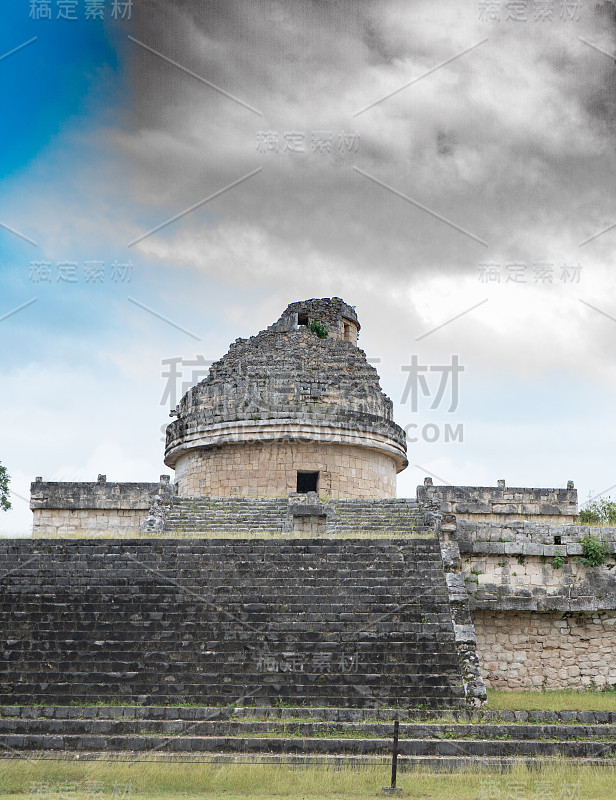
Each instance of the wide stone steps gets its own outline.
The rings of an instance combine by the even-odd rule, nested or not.
[[[564,725],[568,726],[616,725],[616,711],[549,711],[539,710],[525,711],[482,709],[451,709],[441,710],[381,707],[377,708],[314,707],[277,705],[262,707],[247,705],[232,707],[186,705],[181,706],[123,705],[90,705],[73,703],[69,705],[0,705],[0,719],[109,720],[160,720],[196,722],[213,720],[230,721],[303,722],[370,723],[375,722],[392,724],[396,716],[401,724],[414,723],[472,725]]]
[[[174,498],[171,508],[166,518],[164,530],[168,532],[229,532],[242,533],[271,532],[281,534],[288,525],[287,514],[288,503],[286,499],[271,499],[255,500],[240,498],[214,498],[205,500],[201,498]]]
[[[20,719],[0,718],[0,734],[49,735],[155,735],[227,736],[242,737],[257,734],[261,735],[335,738],[341,734],[351,737],[387,739],[392,737],[392,722],[375,723],[279,721],[230,721],[211,720],[190,722],[185,720],[122,720],[101,718],[94,720]],[[398,736],[403,739],[455,739],[492,740],[496,739],[533,740],[556,740],[575,741],[583,739],[591,740],[616,741],[616,725],[542,725],[470,724],[400,723]]]
[[[140,699],[159,704],[184,701],[187,697],[196,702],[210,702],[219,705],[227,705],[248,699],[260,705],[275,702],[279,699],[300,704],[315,702],[324,705],[349,707],[378,705],[387,702],[394,688],[401,702],[414,707],[448,708],[464,704],[464,690],[456,686],[444,684],[439,676],[421,676],[423,680],[403,689],[396,685],[404,676],[386,675],[381,678],[376,674],[371,681],[363,679],[354,686],[351,680],[347,684],[317,685],[317,692],[314,683],[295,683],[290,686],[283,681],[263,680],[261,676],[240,676],[241,681],[218,683],[218,675],[205,673],[202,678],[209,679],[206,688],[200,683],[156,684],[154,679],[147,684],[139,684],[136,679],[128,680],[118,674],[114,680],[104,675],[88,675],[89,680],[83,681],[66,676],[65,681],[49,682],[49,675],[44,680],[15,686],[11,698],[37,697],[44,703],[62,702],[129,702]],[[432,679],[434,686],[426,685]]]
[[[175,497],[165,520],[164,531],[171,533],[272,533],[280,535],[290,531],[293,527],[287,499],[211,498]],[[415,500],[328,500],[322,505],[326,518],[326,535],[337,536],[359,533],[406,535],[423,531],[427,532],[421,512]]]
[[[101,702],[230,704],[248,696],[252,703],[271,704],[279,700],[310,705],[373,706],[396,702],[406,705],[459,706],[465,703],[465,692],[438,540],[391,539],[383,540],[304,540],[204,539],[183,543],[173,539],[108,540],[104,543],[85,540],[28,540],[0,544],[0,660],[0,703],[68,703],[73,700]]]
[[[399,500],[331,500],[327,502],[327,507],[333,511],[339,519],[339,527],[353,527],[358,519],[367,522],[381,523],[388,526],[398,526],[402,528],[409,526],[423,525],[423,518],[419,506],[415,500]]]
[[[612,763],[616,753],[616,712],[580,712],[430,711],[388,709],[204,707],[109,706],[0,706],[0,749],[6,757],[24,752],[65,754],[90,753],[95,757],[101,754],[126,752],[138,759],[140,753],[173,754],[208,753],[230,758],[239,754],[265,759],[297,756],[316,761],[325,757],[352,761],[358,757],[377,756],[385,762],[391,752],[394,715],[400,718],[399,740],[400,768],[429,763],[444,769],[486,763],[510,764],[518,759],[533,763],[565,758],[580,762]]]

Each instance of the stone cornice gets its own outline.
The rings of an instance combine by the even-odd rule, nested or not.
[[[193,449],[259,442],[277,443],[286,441],[328,443],[368,448],[391,456],[395,460],[398,473],[408,465],[404,446],[392,436],[378,430],[354,428],[333,424],[310,424],[290,418],[274,420],[243,420],[212,425],[189,427],[176,439],[171,439],[168,443],[165,455],[165,465],[173,467],[181,454]]]

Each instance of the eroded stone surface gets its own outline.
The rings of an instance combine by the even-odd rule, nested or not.
[[[248,339],[237,339],[224,357],[211,366],[207,377],[184,396],[178,407],[176,421],[168,425],[165,464],[174,467],[180,496],[243,496],[266,497],[285,496],[296,489],[298,472],[319,472],[317,491],[320,496],[346,498],[395,497],[395,474],[407,466],[405,433],[393,420],[392,402],[381,390],[378,375],[356,343],[357,319],[354,310],[338,297],[292,303],[274,325]],[[330,335],[321,339],[305,324],[297,324],[303,318],[324,324]],[[351,329],[345,339],[345,325]]]

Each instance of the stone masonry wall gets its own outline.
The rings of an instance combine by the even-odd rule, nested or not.
[[[606,610],[616,609],[616,578],[613,574],[613,562],[594,567],[585,565],[576,558],[551,555],[535,556],[508,554],[477,553],[464,553],[463,564],[463,574],[475,608],[496,610],[563,611],[568,612]],[[550,552],[561,548],[550,547]]]
[[[515,519],[524,520],[540,520],[546,523],[562,524],[573,521],[578,512],[577,503],[577,491],[574,487],[573,482],[569,482],[566,489],[550,488],[506,487],[504,480],[499,480],[496,487],[453,486],[432,486],[432,478],[426,478],[423,486],[417,486],[417,498],[422,505],[429,506],[433,500],[440,500],[440,509],[443,514],[451,514],[468,521],[498,522]]]
[[[473,612],[478,654],[485,683],[488,688],[515,690],[515,689],[570,688],[579,689],[616,684],[616,611],[574,614],[482,611]]]
[[[222,358],[210,367],[207,377],[184,395],[178,407],[178,420],[168,427],[168,445],[182,435],[182,420],[186,425],[198,411],[200,422],[208,424],[258,417],[275,419],[280,414],[310,419],[312,413],[322,411],[351,423],[354,413],[373,415],[372,424],[379,420],[390,423],[392,435],[405,439],[404,433],[393,422],[393,403],[382,391],[377,371],[368,361],[365,353],[350,342],[328,337],[321,340],[303,325],[296,330],[284,331],[265,330],[249,339],[237,339]]]
[[[396,467],[393,459],[384,454],[364,448],[333,444],[291,442],[275,443],[262,443],[230,445],[185,453],[178,460],[176,467],[176,481],[180,496],[208,496],[283,497],[297,490],[297,471],[320,471],[318,495],[325,498],[393,498],[396,494]]]
[[[142,508],[129,510],[115,509],[100,510],[92,509],[81,510],[59,509],[49,509],[35,510],[33,514],[33,537],[39,537],[72,536],[72,535],[93,536],[109,533],[119,536],[133,535],[138,532],[141,523],[147,514],[147,510]]]
[[[360,327],[354,307],[348,305],[340,298],[314,298],[309,300],[301,301],[290,304],[279,320],[271,329],[278,330],[283,329],[287,326],[294,327],[297,323],[298,314],[303,314],[307,316],[309,321],[318,320],[325,324],[329,337],[342,339],[347,338],[355,345]],[[345,336],[345,323],[348,327],[347,336]]]
[[[561,612],[588,612],[616,610],[616,575],[613,570],[616,557],[616,529],[569,525],[555,526],[522,522],[505,524],[499,523],[488,524],[460,522],[456,532],[463,562],[463,569],[474,607],[484,610]],[[591,564],[584,557],[584,542],[588,537],[606,549],[603,563]]]
[[[614,571],[616,529],[574,525],[552,525],[518,521],[506,523],[463,522],[457,522],[456,531],[462,559],[462,572],[469,596],[469,603],[477,637],[477,651],[486,685],[501,689],[582,688],[616,683],[616,577]],[[607,553],[606,562],[593,566],[583,562],[583,539],[589,536],[604,543]]]
[[[141,523],[146,517],[155,497],[169,498],[175,492],[168,475],[162,475],[159,483],[127,483],[107,482],[105,475],[99,475],[98,482],[46,482],[39,478],[31,484],[31,499],[30,506],[33,512],[33,537],[46,537],[78,535],[89,536],[114,533],[121,536],[137,534]]]

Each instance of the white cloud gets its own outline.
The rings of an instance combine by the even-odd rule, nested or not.
[[[128,252],[127,242],[260,166],[263,172],[147,238],[132,250],[146,266],[131,293],[203,338],[196,343],[116,296],[109,305],[109,328],[70,329],[70,318],[53,320],[58,361],[34,363],[4,374],[2,456],[21,494],[36,474],[65,479],[155,479],[162,470],[161,359],[175,355],[218,357],[236,336],[252,335],[275,320],[291,300],[336,294],[356,305],[363,328],[360,342],[370,356],[380,356],[383,388],[397,398],[404,380],[400,368],[413,352],[434,363],[457,351],[472,371],[473,391],[467,394],[466,420],[478,420],[496,388],[506,394],[501,427],[483,428],[460,449],[426,451],[425,467],[461,483],[480,483],[526,473],[521,482],[543,483],[578,453],[588,478],[598,485],[611,468],[604,403],[616,389],[613,322],[580,302],[580,298],[615,317],[614,231],[580,248],[579,243],[612,222],[613,125],[616,119],[612,61],[580,43],[581,35],[612,51],[615,31],[586,8],[580,23],[480,23],[477,4],[435,0],[338,3],[229,3],[152,3],[138,38],[264,112],[262,118],[131,43],[126,52],[135,89],[132,116],[118,117],[126,127],[100,129],[91,139],[66,132],[12,188],[15,226],[29,232],[33,218],[42,232],[40,248],[48,258],[69,258],[90,248],[110,260]],[[582,264],[580,285],[484,285],[477,279],[480,260],[543,262]],[[587,397],[579,413],[586,436],[561,428],[549,410],[564,386],[587,386]],[[258,130],[305,132],[306,153],[258,153]],[[356,166],[487,241],[488,249],[352,170]],[[485,37],[489,41],[361,115],[352,114]],[[332,130],[332,154],[312,153],[309,136],[313,130]],[[341,154],[335,145],[340,131],[360,133],[358,153]],[[516,406],[523,392],[542,409],[534,426]],[[486,298],[490,301],[419,342],[416,338]],[[539,461],[525,462],[520,452],[531,452],[539,434],[550,444]],[[69,156],[88,141],[91,154],[76,167]],[[71,305],[63,299],[57,317]]]

